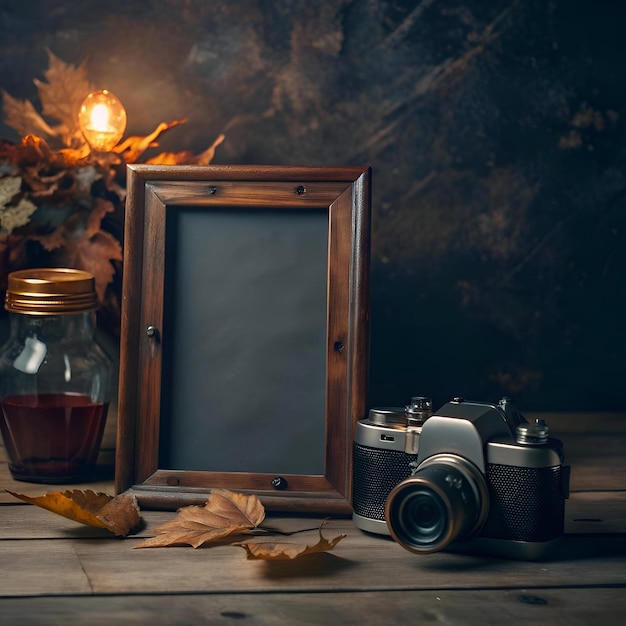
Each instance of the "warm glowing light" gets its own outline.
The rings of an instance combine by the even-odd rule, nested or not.
[[[96,130],[101,131],[106,131],[109,115],[108,107],[104,104],[97,104],[92,109],[90,118],[91,122],[91,126]]]
[[[92,150],[103,151],[109,151],[115,147],[122,137],[125,131],[127,118],[125,109],[117,98],[107,90],[101,90],[89,94],[82,103],[79,114],[79,125],[82,133]]]

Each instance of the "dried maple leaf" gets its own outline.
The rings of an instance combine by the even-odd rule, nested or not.
[[[44,134],[51,137],[55,135],[55,131],[51,128],[39,114],[34,107],[31,102],[27,100],[21,101],[14,98],[2,89],[3,97],[3,106],[4,122],[9,126],[14,129],[22,136],[33,134],[38,135]]]
[[[116,270],[110,261],[122,261],[122,252],[120,243],[110,234],[100,229],[101,222],[105,214],[114,210],[112,203],[99,197],[90,213],[76,212],[53,232],[46,235],[32,235],[32,239],[40,242],[47,251],[59,250],[56,261],[64,267],[73,267],[86,270],[94,275],[99,302],[103,301],[107,286],[112,280]]]
[[[44,115],[52,117],[60,121],[60,125],[53,129],[55,135],[58,135],[66,146],[75,147],[85,144],[78,123],[78,114],[82,103],[85,98],[93,89],[87,77],[86,63],[84,62],[77,66],[65,63],[48,50],[49,67],[44,73],[47,83],[35,79],[34,82],[38,89]]]
[[[256,496],[237,493],[225,490],[213,490],[205,506],[190,506],[179,509],[177,518],[156,528],[157,536],[147,539],[135,548],[145,548],[190,545],[196,548],[210,542],[216,542],[228,536],[239,534],[257,527],[265,517],[264,507]]]
[[[139,529],[143,525],[135,496],[122,494],[114,497],[103,493],[97,493],[90,490],[70,490],[63,492],[51,492],[39,497],[32,497],[6,490],[13,496],[23,501],[40,507],[77,522],[93,527],[104,528],[119,536],[126,536]]]
[[[56,119],[61,123],[55,126],[50,125],[36,110],[29,100],[19,101],[3,91],[3,111],[6,124],[17,130],[20,135],[41,135],[60,138],[64,145],[76,148],[83,146],[85,142],[78,125],[78,114],[83,100],[93,89],[87,77],[86,63],[76,66],[63,62],[48,50],[49,66],[44,73],[47,82],[33,80],[38,89],[43,115]]]
[[[316,544],[311,545],[301,542],[250,542],[235,544],[246,550],[247,558],[251,560],[291,560],[308,555],[332,550],[346,535],[341,534],[328,541],[322,534],[322,530],[324,523],[319,527],[319,539]]]

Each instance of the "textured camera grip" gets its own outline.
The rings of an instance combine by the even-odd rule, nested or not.
[[[395,486],[411,474],[410,464],[416,460],[416,456],[404,452],[376,449],[354,443],[353,498],[353,509],[356,514],[369,519],[385,521],[385,503],[388,495]]]
[[[480,535],[486,537],[531,542],[540,542],[552,540],[562,535],[564,526],[564,495],[562,485],[561,466],[542,468],[531,468],[493,464],[488,464],[487,469],[487,481],[490,493],[490,508],[486,524]]]

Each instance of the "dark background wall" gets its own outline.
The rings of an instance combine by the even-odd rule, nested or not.
[[[202,151],[220,133],[227,135],[213,162],[318,165],[372,165],[373,171],[372,327],[370,404],[404,404],[413,393],[432,395],[437,406],[453,395],[493,401],[506,392],[525,410],[626,408],[625,265],[626,193],[625,6],[620,2],[569,0],[334,0],[72,0],[0,0],[0,86],[16,98],[38,100],[33,78],[42,78],[48,63],[46,48],[70,64],[87,60],[91,82],[114,92],[127,107],[130,134],[149,133],[158,122],[186,118],[188,122],[164,135],[160,149]],[[0,136],[17,141],[16,133],[2,124]]]

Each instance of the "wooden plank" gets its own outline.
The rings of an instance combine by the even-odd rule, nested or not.
[[[103,529],[89,527],[73,521],[36,506],[24,504],[14,498],[15,505],[0,505],[0,540],[6,539],[17,540],[42,539],[99,538],[111,538],[112,536],[109,532]],[[135,536],[144,537],[155,535],[149,529],[157,526],[174,518],[176,514],[171,512],[145,512],[141,515],[147,520],[147,528]]]
[[[430,623],[496,626],[506,623],[532,623],[536,626],[576,626],[621,624],[626,616],[626,595],[622,589],[601,588],[549,589],[532,589],[447,591],[435,590],[394,592],[291,594],[239,594],[143,596],[13,598],[2,600],[0,607],[0,625],[29,624],[43,626],[63,624],[69,626],[88,624],[92,626],[107,626],[118,623],[130,626],[184,624],[262,624],[291,626],[295,624],[338,624],[359,626],[365,624],[417,624]]]
[[[583,492],[573,493],[566,502],[565,517],[565,532],[569,534],[626,534],[626,492],[622,491],[617,492]]]
[[[626,578],[626,537],[623,524],[625,495],[607,494],[611,507],[606,506],[597,494],[575,494],[576,507],[571,513],[576,516],[603,508],[611,532],[622,529],[621,535],[593,536],[567,536],[557,561],[530,563],[443,553],[425,556],[412,555],[387,538],[373,536],[358,531],[348,519],[329,520],[325,534],[330,537],[343,532],[348,536],[331,552],[291,562],[259,562],[246,560],[242,549],[232,546],[221,546],[204,549],[178,548],[134,550],[140,539],[95,538],[100,531],[80,526],[35,507],[25,506],[0,506],[3,521],[2,539],[39,536],[54,536],[50,539],[0,541],[0,596],[37,595],[62,593],[91,594],[157,593],[161,594],[239,592],[313,592],[363,590],[401,590],[547,587],[623,585]],[[296,518],[270,518],[269,523],[290,529],[316,525],[319,520]],[[163,512],[146,512],[149,528],[171,518],[174,514]],[[38,519],[32,531],[20,531],[32,522]],[[317,537],[314,532],[297,538],[312,540]]]
[[[228,545],[195,550],[187,547],[134,550],[140,539],[99,539],[83,538],[0,541],[0,560],[3,578],[0,582],[0,596],[58,593],[134,594],[157,593],[162,594],[240,592],[310,592],[364,590],[401,590],[542,587],[623,585],[626,580],[626,536],[570,537],[565,540],[558,560],[537,563],[443,553],[424,556],[413,555],[388,538],[368,535],[354,528],[350,520],[329,520],[325,532],[327,538],[343,532],[347,534],[332,553],[324,553],[289,562],[247,561],[243,549]],[[317,532],[297,536],[297,540],[316,541]],[[302,519],[285,520],[285,525],[302,525]]]
[[[536,417],[545,419],[553,435],[560,438],[567,434],[579,433],[586,435],[590,433],[615,433],[626,434],[626,411],[618,412],[575,412],[529,413],[525,414],[528,420],[533,421]]]
[[[626,489],[626,458],[624,454],[626,447],[626,413],[565,413],[531,414],[527,415],[529,420],[542,416],[549,426],[552,434],[563,441],[565,457],[565,463],[571,466],[571,491],[587,491],[622,490]]]
[[[613,489],[620,490],[626,489],[626,457],[624,453],[626,449],[626,435],[618,433],[599,433],[591,432],[584,435],[578,434],[566,434],[562,437],[564,445],[566,464],[571,465],[571,490],[576,491],[600,491]]]
[[[99,540],[76,540],[73,544],[95,593],[172,593],[245,591],[249,592],[370,590],[503,588],[512,587],[552,587],[580,585],[582,580],[589,585],[622,585],[626,579],[626,537],[611,537],[573,538],[565,543],[559,560],[548,562],[521,562],[492,558],[443,553],[421,556],[411,554],[389,539],[365,536],[351,529],[347,537],[330,553],[319,554],[294,561],[247,561],[242,549],[232,546],[218,546],[205,549],[177,548],[132,550],[135,538],[123,541]],[[330,537],[346,529],[345,525],[334,521],[328,524],[326,535]]]
[[[0,546],[0,593],[2,597],[56,594],[92,594],[92,588],[70,541],[1,541]],[[2,616],[6,615],[2,608]]]

